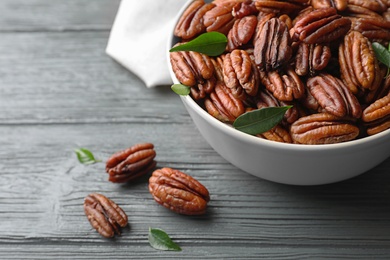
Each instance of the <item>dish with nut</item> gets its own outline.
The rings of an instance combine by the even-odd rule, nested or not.
[[[215,57],[189,51],[169,52],[170,70],[173,81],[190,87],[190,95],[181,98],[190,115],[201,133],[214,149],[230,162],[247,172],[272,181],[293,184],[322,184],[343,180],[367,171],[390,156],[388,146],[390,139],[390,80],[387,75],[388,67],[379,60],[373,48],[373,42],[388,46],[390,38],[390,22],[387,1],[338,1],[300,0],[284,1],[258,0],[254,1],[234,0],[217,0],[211,1],[195,0],[187,3],[178,17],[167,48],[187,42],[206,32],[216,31],[227,35],[227,45],[224,53]],[[264,108],[292,106],[285,114],[283,120],[269,131],[250,136],[240,132],[231,127],[235,119],[248,112]],[[280,160],[286,163],[280,165]]]

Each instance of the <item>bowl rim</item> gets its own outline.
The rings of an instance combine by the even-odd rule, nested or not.
[[[257,137],[240,131],[217,119],[212,116],[197,103],[189,94],[185,96],[180,96],[181,100],[192,108],[204,119],[215,127],[232,136],[234,136],[243,141],[252,143],[255,145],[260,145],[269,147],[269,148],[300,151],[315,151],[322,150],[320,151],[334,150],[347,149],[351,147],[355,147],[364,146],[368,144],[373,145],[380,142],[387,137],[390,139],[390,128],[377,134],[349,141],[332,144],[306,144],[286,143],[278,142]],[[181,8],[172,22],[171,35],[169,35],[166,47],[167,61],[170,76],[174,84],[180,84],[173,71],[170,61],[170,56],[169,51],[172,47],[174,42],[178,40],[178,37],[174,36],[173,32],[176,25],[182,14],[193,0],[188,0]]]

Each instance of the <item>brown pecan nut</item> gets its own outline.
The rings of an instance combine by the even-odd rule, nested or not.
[[[237,3],[236,1],[226,1],[222,4],[213,3],[217,5],[216,6],[204,14],[203,21],[205,27],[208,32],[212,31],[216,31],[227,35],[229,31],[232,27],[236,19],[233,15],[233,9]]]
[[[348,5],[352,5],[361,7],[366,8],[374,12],[378,13],[382,13],[386,11],[388,7],[387,2],[386,0],[348,0]]]
[[[291,101],[295,99],[298,99],[304,96],[305,92],[305,87],[299,76],[297,75],[292,67],[287,67],[285,71],[270,71],[266,72],[264,71],[260,71],[260,79],[262,83],[267,89],[269,91],[278,99],[282,101]]]
[[[370,18],[360,18],[356,19],[350,19],[353,21],[352,25],[352,29],[360,32],[371,41],[375,41],[383,43],[390,41],[390,21],[384,20],[386,19]]]
[[[292,143],[292,139],[290,133],[280,125],[278,125],[268,131],[258,135],[257,136],[268,140],[285,143]]]
[[[351,20],[338,14],[336,8],[330,7],[329,8],[315,9],[313,11],[302,16],[296,21],[294,26],[290,32],[293,41],[302,41],[310,44],[319,43],[329,43],[334,41],[339,38],[344,36],[349,30],[351,26]]]
[[[223,122],[233,122],[239,116],[245,112],[245,109],[243,101],[236,97],[232,94],[230,89],[225,86],[223,82],[218,82],[214,90],[210,95],[208,99],[207,97],[204,102],[205,107],[208,113],[219,120]]]
[[[343,80],[354,94],[357,94],[359,89],[364,89],[373,90],[378,88],[381,81],[376,77],[379,66],[370,42],[362,33],[352,30],[344,37],[344,41],[339,46],[339,60],[341,76]]]
[[[367,127],[367,135],[373,135],[383,131],[390,128],[390,93],[386,96],[377,100],[369,106],[363,111],[362,118],[363,121]]]
[[[332,7],[336,8],[339,11],[344,11],[347,7],[349,1],[347,0],[311,0],[311,5],[316,9]]]
[[[256,27],[257,23],[257,19],[255,15],[250,15],[236,20],[232,28],[229,32],[227,38],[228,38],[227,49],[230,51],[232,51],[248,43],[252,38],[255,32]]]
[[[114,154],[107,160],[106,165],[106,170],[109,175],[109,181],[116,183],[121,183],[130,181],[146,174],[152,170],[156,165],[154,159],[156,155],[153,144],[149,143],[144,143],[140,144],[137,144],[127,149],[118,152]]]
[[[351,4],[348,4],[348,5],[345,11],[345,15],[349,17],[362,18],[368,18],[383,19],[383,17],[378,13],[365,7],[360,6]]]
[[[251,96],[255,96],[258,90],[259,74],[256,66],[247,52],[243,50],[235,50],[230,53],[226,54],[223,60],[223,69],[224,81],[227,87],[231,89],[234,96],[238,98],[243,99],[245,93]]]
[[[295,59],[295,72],[300,76],[310,75],[314,75],[318,71],[325,69],[329,62],[331,58],[331,51],[330,47],[326,44],[308,44],[300,41],[296,54]]]
[[[246,0],[242,1],[238,1],[236,5],[233,8],[232,13],[234,17],[238,19],[242,18],[246,16],[255,15],[255,17],[258,13],[258,11],[255,5],[255,2],[251,0]]]
[[[206,30],[206,28],[203,23],[203,18],[206,12],[213,8],[215,4],[209,3],[206,4],[203,0],[194,0],[188,7],[184,12],[180,18],[176,26],[174,31],[174,35],[183,39],[187,40],[192,38]]]
[[[357,99],[352,93],[344,84],[341,80],[329,74],[323,73],[317,76],[312,77],[307,80],[307,87],[311,95],[316,99],[318,103],[323,109],[329,113],[334,115],[340,117],[350,116],[356,118],[360,118],[362,111],[359,101]]]
[[[177,79],[183,84],[192,88],[194,88],[194,92],[198,94],[193,98],[197,99],[200,98],[204,98],[206,94],[211,92],[213,90],[215,82],[214,75],[214,65],[210,57],[206,55],[197,52],[189,51],[181,51],[177,52],[170,52],[170,60],[173,72],[174,72]]]
[[[255,3],[256,8],[261,12],[268,13],[272,12],[273,13],[284,13],[289,14],[298,12],[306,6],[309,2],[308,0],[291,0],[287,1],[281,0],[256,0]]]
[[[306,144],[330,144],[343,142],[352,140],[356,138],[359,134],[359,128],[352,123],[352,122],[328,113],[318,113],[303,117],[302,117],[292,124],[290,131],[292,139],[295,143]]]
[[[256,105],[258,109],[269,107],[277,107],[284,106],[293,105],[284,115],[283,122],[282,120],[283,125],[289,125],[296,121],[300,116],[300,114],[298,110],[298,105],[294,104],[290,102],[281,101],[274,97],[267,89],[259,91],[259,92],[257,100]]]
[[[115,234],[120,235],[120,227],[125,227],[128,223],[128,218],[126,214],[118,205],[108,198],[101,194],[96,193],[92,193],[87,196],[84,201],[84,210],[87,217],[92,227],[96,229],[98,233],[107,238],[113,237]]]
[[[173,211],[180,214],[191,215],[200,215],[206,213],[207,203],[209,202],[210,198],[207,188],[194,178],[178,170],[170,168],[163,168],[155,171],[153,173],[149,180],[149,190],[156,202]]]
[[[260,31],[256,34],[256,38],[254,40],[254,55],[256,64],[258,65],[260,70],[274,70],[281,67],[289,62],[292,56],[291,39],[286,24],[280,19],[275,17],[270,19],[264,23],[262,27],[257,29]]]

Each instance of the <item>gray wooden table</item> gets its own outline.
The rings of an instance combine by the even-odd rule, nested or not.
[[[120,0],[0,0],[0,244],[0,259],[262,259],[390,259],[390,158],[374,169],[356,178],[336,184],[312,187],[300,187],[277,184],[256,178],[232,166],[217,154],[201,137],[176,94],[168,86],[148,90],[138,78],[108,57],[105,52],[109,32]],[[176,214],[158,205],[148,193],[147,177],[131,184],[116,184],[108,182],[103,163],[86,166],[79,164],[73,152],[73,148],[86,147],[104,161],[114,152],[140,142],[154,142],[157,153],[158,167],[170,167],[179,169],[195,177],[209,189],[211,196],[207,215],[191,217]],[[117,202],[129,215],[130,228],[124,230],[122,236],[115,239],[103,239],[88,223],[82,207],[84,197],[91,192],[100,192]],[[163,252],[150,248],[147,237],[149,227],[164,229],[182,248],[182,252]]]

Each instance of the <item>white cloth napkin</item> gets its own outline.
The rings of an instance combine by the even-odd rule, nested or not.
[[[186,1],[182,0],[122,0],[109,37],[106,53],[118,62],[138,76],[143,81],[147,87],[153,87],[161,85],[168,85],[172,84],[169,73],[167,58],[167,41],[173,26],[173,21]]]

